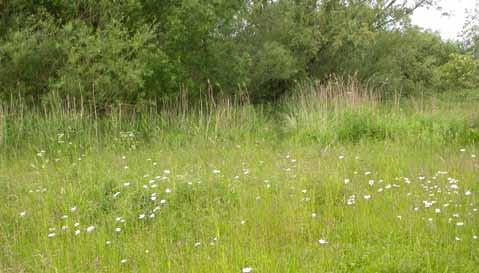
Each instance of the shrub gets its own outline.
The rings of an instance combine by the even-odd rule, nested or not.
[[[24,18],[24,27],[7,35],[0,45],[0,99],[8,97],[12,93],[26,97],[30,97],[37,99],[49,91],[49,82],[55,76],[58,71],[65,63],[67,53],[65,48],[61,45],[62,36],[61,29],[56,26],[53,20],[47,18],[38,20],[34,17]]]
[[[471,55],[455,54],[451,54],[447,63],[439,67],[437,72],[445,88],[471,88],[475,87],[475,83],[478,78],[478,74],[477,63]]]
[[[117,100],[134,102],[146,96],[143,90],[145,79],[151,72],[149,60],[152,56],[156,56],[158,52],[151,42],[155,37],[153,31],[149,28],[144,28],[131,34],[120,22],[114,21],[104,29],[94,32],[92,28],[80,22],[66,24],[63,30],[67,38],[64,42],[63,47],[68,49],[65,65],[58,72],[58,76],[50,86],[52,90],[57,92],[62,96],[83,97],[94,102],[99,105],[107,105]]]

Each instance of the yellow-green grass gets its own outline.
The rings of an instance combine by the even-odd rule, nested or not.
[[[115,127],[113,118],[89,122],[58,117],[38,117],[27,126],[25,121],[10,119],[8,130],[16,130],[18,138],[10,138],[4,142],[0,165],[0,272],[240,272],[248,267],[257,272],[479,272],[479,149],[475,139],[477,114],[473,104],[466,105],[455,102],[421,110],[405,104],[403,110],[390,105],[346,107],[332,114],[322,108],[314,109],[292,105],[282,110],[283,114],[272,117],[252,106],[238,106],[228,110],[229,116],[214,114],[178,119],[178,124],[164,122],[164,115],[149,114],[147,125],[139,126],[137,120]]]

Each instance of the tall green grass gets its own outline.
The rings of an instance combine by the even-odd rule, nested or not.
[[[176,103],[161,105],[155,102],[137,106],[119,104],[101,109],[88,104],[53,98],[40,105],[29,105],[17,99],[2,103],[0,110],[1,141],[0,152],[0,272],[239,272],[250,267],[257,272],[476,272],[479,261],[478,146],[479,115],[476,110],[477,100],[457,98],[452,94],[434,97],[383,99],[374,91],[350,81],[318,85],[311,83],[298,87],[298,93],[274,106],[250,105],[247,98],[215,98],[210,95],[194,106],[184,95]]]
[[[435,97],[401,99],[397,97],[384,99],[379,96],[379,92],[363,87],[356,80],[342,81],[336,80],[320,86],[311,82],[298,86],[298,91],[275,106],[262,106],[249,104],[247,97],[235,98],[218,98],[208,95],[195,104],[190,103],[185,95],[180,96],[176,102],[165,104],[151,102],[140,105],[118,104],[99,109],[92,105],[53,97],[40,105],[28,105],[21,100],[13,98],[0,106],[0,146],[4,156],[20,154],[25,150],[37,150],[41,147],[54,149],[57,141],[66,141],[80,147],[107,147],[126,146],[132,149],[149,142],[181,145],[193,141],[232,141],[261,139],[276,142],[307,142],[328,145],[336,143],[356,143],[362,141],[402,140],[431,141],[440,144],[456,141],[463,144],[476,144],[479,140],[479,118],[475,109],[478,100],[474,98],[460,102],[447,103],[456,96],[452,94],[439,99]]]

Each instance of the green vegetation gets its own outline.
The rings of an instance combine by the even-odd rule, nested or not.
[[[22,109],[22,102],[16,102],[2,110],[2,153],[0,161],[0,272],[241,272],[249,267],[255,272],[478,272],[479,252],[478,169],[479,117],[476,110],[479,97],[472,92],[443,96],[381,101],[375,93],[352,82],[346,85],[338,83],[316,86],[305,84],[300,92],[272,110],[265,106],[252,106],[245,100],[207,100],[192,109],[185,100],[170,108],[163,106],[161,112],[154,112],[155,106],[134,111],[126,106],[111,109],[108,115],[96,117],[94,111],[73,106],[54,108],[55,103],[36,113]]]
[[[77,0],[0,0],[0,272],[116,272],[244,272],[314,272],[479,273],[479,120],[478,17],[471,14],[463,31],[463,42],[444,41],[436,34],[411,26],[409,15],[418,7],[437,7],[433,0],[262,0],[258,1],[210,0]]]
[[[415,8],[434,5],[428,0],[405,1],[389,0],[290,0],[270,1],[192,0],[170,1],[135,0],[111,2],[104,0],[65,1],[49,0],[39,1],[9,0],[0,2],[0,99],[7,100],[12,96],[21,96],[31,103],[47,100],[53,93],[63,98],[69,97],[95,104],[101,108],[118,102],[140,104],[146,101],[173,101],[182,92],[188,92],[192,101],[199,100],[208,89],[215,95],[235,96],[247,92],[254,103],[270,102],[292,93],[298,83],[307,80],[318,80],[324,83],[332,78],[354,76],[363,83],[388,93],[400,92],[404,95],[410,95],[448,90],[451,86],[472,89],[477,86],[477,60],[471,56],[475,53],[476,22],[472,16],[464,30],[464,42],[445,42],[436,34],[423,31],[411,25],[409,17]]]

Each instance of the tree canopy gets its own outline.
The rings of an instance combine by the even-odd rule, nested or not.
[[[97,103],[106,104],[117,101],[138,102],[152,98],[166,100],[176,97],[181,90],[187,90],[194,97],[207,88],[229,95],[246,90],[256,102],[271,101],[291,92],[298,82],[306,80],[326,81],[333,76],[354,76],[368,84],[381,87],[385,92],[399,90],[406,94],[427,90],[440,91],[461,82],[470,88],[477,71],[477,63],[459,43],[443,41],[437,34],[424,31],[410,24],[410,15],[416,8],[436,5],[432,0],[243,0],[114,0],[6,0],[0,3],[0,97],[5,98],[14,93],[39,101],[53,91],[60,95],[96,99]]]

